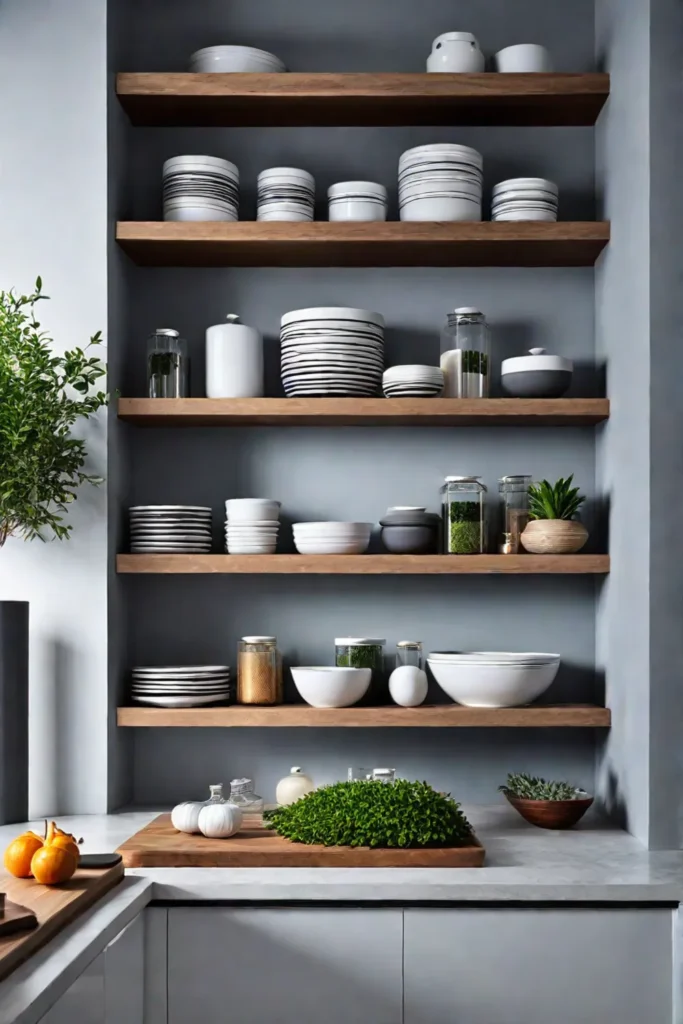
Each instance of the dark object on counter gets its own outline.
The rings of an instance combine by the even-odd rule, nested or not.
[[[35,929],[38,923],[36,915],[32,910],[10,901],[6,900],[4,893],[0,893],[2,900],[2,911],[0,911],[0,937],[5,937],[20,931]]]
[[[504,788],[503,793],[508,801],[527,822],[541,828],[559,830],[567,830],[576,825],[592,804],[594,798],[588,795],[567,800],[533,800],[520,798]]]
[[[0,721],[2,725],[0,733],[0,825],[27,821],[28,816],[28,713],[29,617],[29,603],[20,601],[1,601],[0,606]]]
[[[122,858],[120,854],[116,853],[104,853],[100,854],[80,854],[78,868],[91,869],[107,869],[115,866],[121,862]]]
[[[397,554],[425,554],[436,553],[441,526],[441,518],[436,514],[424,512],[405,511],[387,513],[380,522],[382,542],[387,551]]]

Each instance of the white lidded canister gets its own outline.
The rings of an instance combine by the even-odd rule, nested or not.
[[[263,396],[264,382],[263,338],[255,328],[240,323],[238,315],[228,314],[227,323],[211,326],[206,331],[206,395],[210,398],[243,398]]]
[[[315,787],[311,778],[303,772],[302,767],[292,767],[289,774],[279,781],[276,788],[276,800],[279,806],[288,806],[295,802],[302,797],[313,791]]]

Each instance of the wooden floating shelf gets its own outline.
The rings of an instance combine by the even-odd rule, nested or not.
[[[543,574],[559,575],[564,574],[608,574],[610,566],[609,555],[578,554],[574,555],[443,555],[393,555],[389,554],[329,555],[274,554],[270,555],[183,554],[118,554],[116,572],[124,574],[220,574],[358,575]]]
[[[609,401],[605,399],[439,399],[334,398],[162,399],[122,398],[118,402],[119,419],[142,426],[168,427],[266,425],[283,426],[367,425],[460,426],[506,425],[511,426],[593,426],[609,417]]]
[[[609,94],[610,82],[608,74],[413,74],[391,73],[369,74],[314,74],[308,73],[262,74],[121,73],[117,77],[117,95],[134,125],[183,126],[348,126],[440,125],[593,126]]]
[[[606,222],[461,222],[409,222],[333,223],[321,221],[307,223],[211,222],[185,223],[155,221],[147,222],[118,222],[115,235],[121,248],[139,265],[204,267],[219,266],[288,267],[405,267],[428,266],[555,267],[592,266],[610,238],[610,225]]]
[[[368,728],[454,728],[461,727],[574,728],[593,727],[608,728],[611,724],[610,709],[591,705],[560,705],[507,708],[473,708],[450,704],[411,708],[387,707],[355,707],[335,709],[319,709],[304,705],[287,705],[269,708],[240,706],[205,708],[167,709],[147,707],[120,707],[117,711],[118,726],[126,727],[293,727]]]

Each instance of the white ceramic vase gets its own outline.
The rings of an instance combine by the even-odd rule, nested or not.
[[[485,71],[485,58],[474,35],[464,32],[449,32],[441,35],[435,39],[432,45],[432,51],[427,61],[427,71],[431,73],[476,73]]]
[[[263,341],[261,334],[254,328],[240,323],[237,315],[229,314],[226,323],[209,327],[206,332],[206,396],[210,398],[243,398],[263,396],[264,380]]]

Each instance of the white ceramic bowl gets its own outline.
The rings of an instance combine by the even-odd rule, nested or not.
[[[267,520],[272,521],[279,520],[281,503],[272,499],[252,498],[245,499],[229,499],[225,501],[226,514],[231,525],[236,522],[251,522]]]
[[[387,206],[381,203],[358,199],[348,200],[341,199],[329,202],[329,222],[377,222],[386,221],[387,215]]]
[[[464,663],[521,664],[545,665],[552,663],[559,663],[561,655],[554,653],[478,651],[476,652],[429,652],[429,659],[459,663]]]
[[[362,539],[355,540],[343,539],[336,540],[331,538],[326,540],[317,541],[300,539],[295,538],[295,546],[298,552],[303,555],[352,555],[365,553],[369,542]]]
[[[178,207],[164,208],[164,220],[168,222],[197,222],[208,221],[237,222],[238,218],[236,212],[228,212],[227,210],[209,206],[184,206]]]
[[[275,204],[270,204],[269,207],[259,207],[257,214],[257,221],[262,222],[279,222],[300,223],[313,221],[313,211],[302,209],[298,211],[289,210]]]
[[[368,324],[375,328],[384,329],[385,324],[384,317],[379,313],[352,307],[315,307],[290,311],[281,317],[281,328],[291,326],[317,328],[350,330],[357,324]]]
[[[413,200],[401,205],[400,214],[400,220],[404,222],[417,221],[429,222],[434,221],[451,222],[482,221],[481,204],[465,199],[426,198]]]
[[[549,73],[554,70],[551,56],[548,50],[539,44],[526,44],[508,46],[494,55],[494,64],[496,71],[504,73]]]
[[[319,522],[293,523],[293,533],[303,536],[325,536],[329,535],[344,536],[365,536],[369,537],[373,524],[367,523],[323,521]]]
[[[251,72],[274,73],[287,71],[284,63],[273,54],[252,47],[231,45],[207,47],[192,53],[190,60],[190,71],[200,73],[220,73]]]
[[[211,173],[225,177],[235,182],[239,182],[239,171],[236,165],[227,159],[206,155],[180,155],[169,158],[163,163],[163,178],[173,173]]]
[[[510,664],[494,665],[483,663],[462,663],[440,660],[429,657],[427,661],[436,681],[452,700],[465,706],[497,708],[519,706],[532,702],[547,690],[555,678],[559,667],[559,660],[539,665],[520,665]]]
[[[323,708],[338,708],[352,706],[364,696],[370,684],[372,671],[368,668],[309,667],[292,667],[291,672],[297,690],[306,703],[314,707]]]
[[[276,550],[276,543],[259,545],[253,544],[246,544],[241,542],[231,541],[227,545],[227,551],[231,554],[274,554]]]

